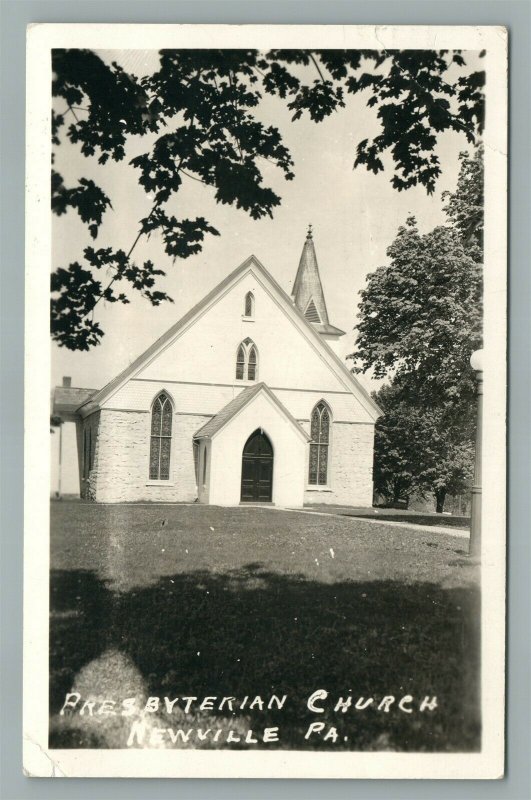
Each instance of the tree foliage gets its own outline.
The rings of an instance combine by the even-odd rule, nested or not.
[[[447,203],[444,209],[451,224],[460,234],[463,244],[469,254],[479,263],[483,263],[484,193],[484,149],[480,143],[471,157],[467,151],[460,153],[461,166],[456,190],[452,193],[447,191],[443,193],[443,198]]]
[[[262,163],[271,162],[288,181],[294,178],[294,163],[277,127],[263,123],[255,113],[265,93],[283,99],[295,120],[307,114],[316,123],[345,106],[346,95],[363,93],[379,120],[380,132],[372,139],[361,137],[353,156],[354,164],[377,173],[384,169],[384,157],[388,158],[392,184],[398,191],[420,184],[431,194],[442,169],[435,149],[439,135],[449,129],[464,134],[468,142],[474,142],[484,127],[483,71],[470,72],[460,51],[336,50],[273,50],[265,54],[252,50],[167,50],[160,53],[160,67],[154,75],[139,77],[125,72],[117,63],[108,64],[88,50],[53,50],[53,94],[57,107],[52,118],[52,143],[57,149],[65,135],[88,158],[95,158],[100,165],[124,159],[130,136],[156,136],[151,148],[129,162],[152,204],[150,213],[139,221],[130,247],[104,247],[97,251],[85,249],[83,266],[79,261],[57,270],[52,281],[52,335],[59,345],[75,350],[98,345],[104,333],[93,313],[100,300],[128,302],[126,291],[117,291],[118,285],[136,289],[152,303],[171,299],[163,292],[153,291],[153,278],[165,272],[149,262],[138,265],[131,258],[139,238],[158,231],[169,258],[185,258],[201,250],[205,236],[220,234],[214,225],[202,217],[191,219],[175,216],[176,198],[188,178],[200,181],[212,191],[217,202],[241,209],[255,219],[272,214],[282,199],[264,180]],[[112,199],[94,182],[83,177],[76,186],[66,188],[62,175],[52,172],[52,209],[57,215],[76,210],[94,240]],[[100,278],[103,265],[113,276],[108,282]]]
[[[467,489],[472,478],[474,421],[469,412],[464,414],[461,404],[426,405],[419,402],[418,394],[412,392],[408,381],[402,382],[398,380],[381,388],[374,396],[384,413],[377,422],[375,428],[374,484],[376,492],[395,505],[398,500],[413,494],[418,496],[435,495],[438,511],[442,511],[446,494],[459,494]]]
[[[371,370],[375,378],[386,378],[392,382],[382,387],[375,397],[385,414],[377,421],[375,435],[375,487],[383,496],[396,501],[400,495],[433,493],[437,500],[437,510],[443,510],[445,494],[462,492],[472,476],[473,444],[475,428],[475,379],[469,360],[472,352],[482,346],[483,151],[479,148],[473,155],[461,154],[461,165],[456,192],[446,194],[446,212],[449,223],[421,236],[412,217],[408,219],[387,251],[390,261],[371,274],[360,297],[357,352],[351,355],[356,373]]]
[[[419,393],[438,401],[458,397],[473,383],[469,360],[471,352],[480,346],[482,314],[482,267],[467,252],[455,228],[441,226],[424,235],[419,234],[415,219],[411,217],[400,228],[396,239],[388,249],[390,264],[379,268],[369,276],[367,286],[361,293],[356,354],[352,354],[357,372],[365,372],[371,368],[375,378],[394,376],[408,380],[415,385]]]

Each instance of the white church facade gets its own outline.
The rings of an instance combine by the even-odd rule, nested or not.
[[[306,238],[291,298],[253,255],[246,260],[120,374],[98,392],[61,386],[55,390],[54,412],[66,422],[75,423],[81,498],[98,502],[195,502],[224,506],[245,503],[271,503],[295,508],[312,502],[371,506],[374,424],[381,411],[334,351],[343,332],[329,323],[311,231]]]

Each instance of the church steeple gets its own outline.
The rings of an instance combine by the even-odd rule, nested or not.
[[[292,292],[292,296],[296,306],[320,333],[334,337],[341,336],[344,332],[330,324],[322,286],[313,238],[312,226],[310,223],[302,252]]]
[[[295,304],[308,320],[315,324],[327,324],[329,320],[321,282],[313,238],[312,226],[310,224],[302,252],[292,292]]]

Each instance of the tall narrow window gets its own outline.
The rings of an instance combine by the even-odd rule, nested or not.
[[[152,407],[149,477],[150,480],[169,480],[170,474],[170,463],[173,407],[169,398],[163,391],[155,400]]]
[[[254,317],[254,296],[252,292],[248,292],[245,297],[244,312],[244,317]]]
[[[199,441],[195,440],[193,442],[193,451],[194,469],[196,480],[196,484],[199,485],[199,460],[200,446]]]
[[[248,362],[248,380],[253,381],[256,379],[256,367],[257,363],[256,350],[254,346],[252,346],[249,351]]]
[[[245,371],[245,351],[243,345],[240,345],[237,352],[236,367],[236,379],[243,380]]]
[[[87,428],[88,427],[84,426],[83,433],[83,473],[82,478],[88,478],[88,455],[87,432]]]
[[[208,449],[206,445],[205,445],[203,453],[203,483],[204,487],[206,485],[207,471]]]
[[[309,485],[326,485],[328,476],[328,458],[330,427],[330,413],[326,405],[321,401],[313,410],[311,418],[311,434],[309,468]]]
[[[248,338],[238,346],[236,364],[236,379],[253,381],[257,380],[258,366],[258,355],[256,347],[250,338]]]

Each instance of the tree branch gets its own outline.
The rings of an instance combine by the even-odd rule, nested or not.
[[[474,131],[469,129],[459,118],[443,106],[434,95],[430,93],[430,91],[420,85],[410,71],[403,68],[395,61],[395,64],[400,73],[409,79],[413,83],[421,93],[431,94],[435,102],[448,117],[453,120],[456,125],[462,128],[465,132],[470,133],[475,141]],[[439,76],[441,83],[455,91],[455,87],[445,81]],[[393,60],[393,56],[383,47],[383,52]]]
[[[238,149],[240,157],[240,163],[243,163],[243,157],[240,143],[236,130],[234,136]],[[236,124],[237,122],[237,107],[235,103],[234,98],[232,103],[235,119]],[[232,89],[234,89],[232,71],[229,71],[229,78],[230,84]]]
[[[205,181],[200,178],[197,177],[188,173],[183,169],[181,168],[180,170],[181,174],[185,175],[187,177],[197,181],[205,185],[207,185]]]
[[[68,104],[67,110],[68,111],[64,112],[64,116],[69,110],[73,115],[77,123],[78,121],[79,123],[79,119],[76,114],[73,107],[69,105]]]
[[[309,52],[309,56],[313,63],[319,75],[320,79],[323,84],[326,82],[317,61],[314,56],[313,53]]]
[[[119,276],[117,273],[107,285],[94,304],[91,310],[92,315],[96,306],[105,294],[111,287],[118,278]],[[127,261],[129,259],[139,240],[146,232],[141,228],[138,233],[129,250],[126,257]],[[151,218],[159,203],[155,203],[152,208],[147,218],[148,221]],[[177,167],[176,174],[182,171],[182,164],[184,157],[181,158]],[[194,118],[192,115],[189,125],[189,129],[193,128],[194,124]],[[194,177],[189,175],[188,175],[188,177]]]

